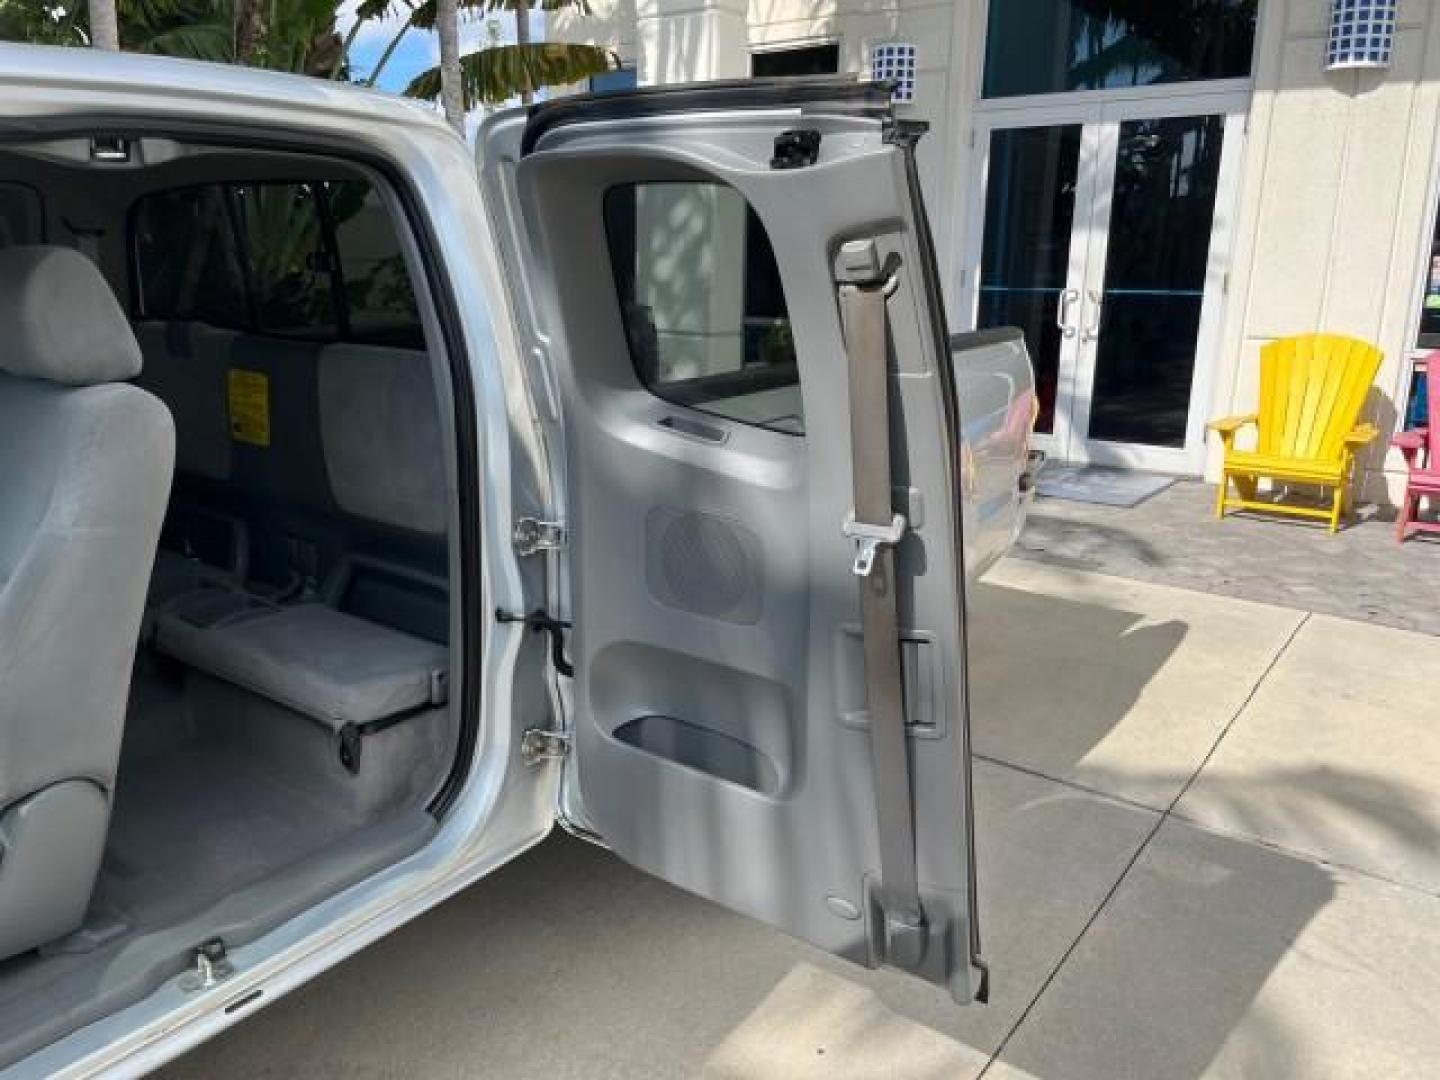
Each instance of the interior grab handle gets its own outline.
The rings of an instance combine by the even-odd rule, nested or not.
[[[1056,325],[1066,339],[1075,337],[1076,329],[1070,319],[1070,306],[1080,298],[1079,290],[1074,288],[1068,288],[1061,291],[1057,300],[1056,319]]]

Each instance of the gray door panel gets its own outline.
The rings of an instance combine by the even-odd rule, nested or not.
[[[928,244],[914,204],[909,151],[883,139],[881,121],[815,106],[808,111],[720,108],[577,120],[548,127],[512,174],[543,285],[537,307],[553,353],[565,433],[569,520],[576,801],[571,805],[620,857],[658,876],[865,964],[885,963],[873,897],[879,866],[852,544],[840,531],[851,504],[850,427],[845,344],[837,304],[834,257],[841,242],[866,237],[901,259],[890,310],[895,503],[914,526],[899,547],[899,593],[919,876],[931,938],[917,972],[967,1001],[980,986],[973,908],[960,540],[954,471],[956,428],[942,324],[934,318]],[[733,236],[743,219],[707,186],[718,182],[742,196],[770,239],[788,313],[799,387],[778,385],[750,353],[786,355],[784,324],[749,317],[756,233]],[[617,278],[631,272],[611,251],[631,233],[606,229],[606,191],[647,184],[620,216],[635,229],[635,278],[645,277],[645,315],[622,315]],[[647,389],[639,374],[653,353],[703,372],[695,386],[738,385],[726,400],[689,402],[690,382]],[[821,132],[819,161],[794,171],[771,168],[776,134],[794,127]]]

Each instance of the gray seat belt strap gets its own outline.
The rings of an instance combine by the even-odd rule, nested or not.
[[[858,544],[853,569],[859,584],[872,773],[875,791],[881,876],[879,899],[884,915],[887,960],[898,966],[912,966],[923,953],[925,930],[918,885],[910,771],[897,610],[895,547],[908,527],[903,515],[894,513],[890,448],[887,304],[887,274],[880,273],[873,243],[864,243],[868,251],[842,252],[855,272],[869,262],[870,278],[840,284],[840,304],[848,358],[854,509],[843,530]]]

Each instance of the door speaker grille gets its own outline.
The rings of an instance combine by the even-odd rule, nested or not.
[[[655,508],[648,513],[646,524],[646,573],[648,590],[657,601],[669,607],[735,623],[752,624],[758,621],[762,612],[763,562],[760,538],[743,524],[716,515],[670,508]]]

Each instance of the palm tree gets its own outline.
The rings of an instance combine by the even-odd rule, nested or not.
[[[116,51],[120,49],[119,38],[118,17],[115,0],[88,0],[88,7],[90,31],[90,43],[92,47]]]
[[[569,84],[618,67],[618,59],[612,52],[595,46],[531,41],[529,17],[534,0],[457,0],[457,7],[478,16],[505,9],[515,13],[516,43],[487,47],[460,57],[460,66],[464,106],[467,110],[481,104],[499,104],[518,96],[524,103],[533,100],[534,92],[543,87]],[[371,74],[372,81],[402,36],[412,29],[431,29],[435,24],[436,0],[405,0],[411,14]],[[441,92],[440,69],[436,66],[413,78],[404,93],[415,98],[435,99]],[[582,14],[590,14],[588,0],[538,0],[543,11],[573,9]]]
[[[513,4],[516,44],[521,47],[528,46],[531,40],[530,27],[530,7],[529,0],[514,0]],[[531,104],[533,100],[533,89],[527,85],[520,88],[520,97],[522,104],[527,105]]]
[[[266,28],[264,0],[234,0],[234,42],[233,57],[235,64],[252,65],[257,52],[261,45]]]
[[[463,137],[465,112],[461,81],[457,0],[436,0],[436,27],[439,39],[440,98],[446,121]]]
[[[413,30],[436,30],[440,0],[359,0],[354,22],[343,41],[336,31],[339,0],[93,0],[116,11],[120,43],[126,50],[250,65],[338,79],[349,78],[348,52],[360,30],[369,22],[403,13],[405,20],[363,82],[372,86],[405,36]],[[573,83],[619,65],[613,53],[590,46],[530,41],[530,15],[537,3],[545,12],[571,8],[588,15],[588,0],[446,0],[468,15],[484,16],[508,10],[515,14],[516,43],[487,46],[459,58],[461,109],[468,110],[478,104],[500,104],[517,96],[528,103],[539,87]],[[55,0],[0,0],[0,39],[75,45],[88,44],[91,37],[86,5],[59,3]],[[433,99],[441,97],[440,68],[421,73],[405,90],[411,96]]]

